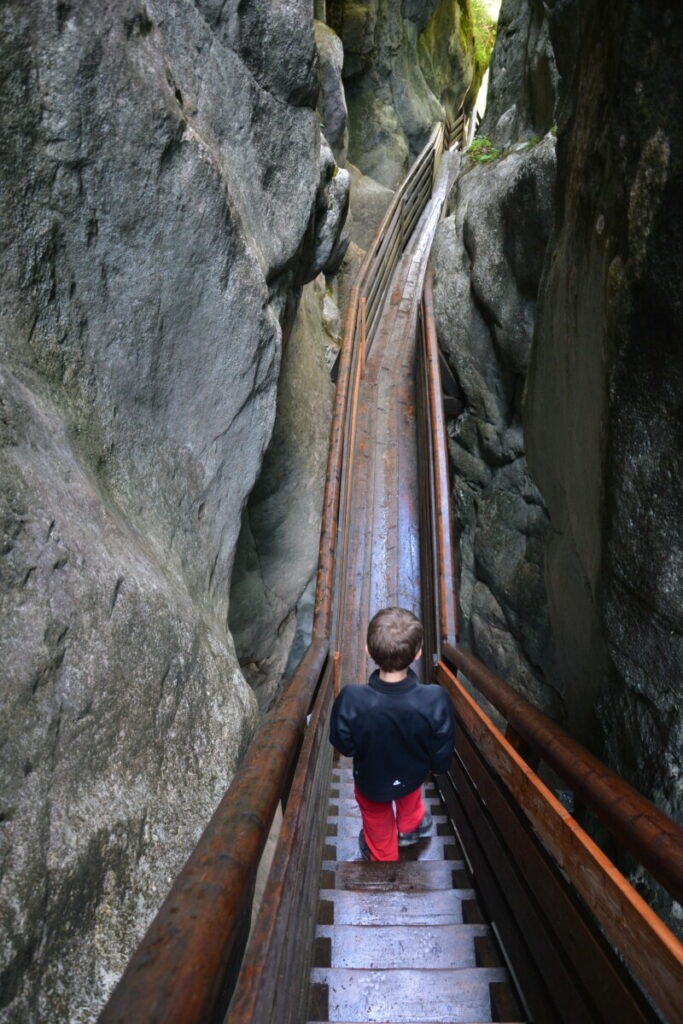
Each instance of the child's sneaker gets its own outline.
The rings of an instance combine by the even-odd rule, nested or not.
[[[371,861],[371,853],[368,846],[364,835],[363,829],[361,829],[359,833],[358,840],[360,853],[363,860],[367,861]]]
[[[430,811],[426,811],[418,827],[409,833],[398,833],[398,847],[408,846],[416,843],[426,836],[430,831],[433,821]]]

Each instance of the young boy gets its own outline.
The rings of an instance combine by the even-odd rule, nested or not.
[[[421,685],[409,666],[421,653],[423,632],[421,622],[410,612],[395,606],[378,611],[368,626],[366,651],[380,667],[371,675],[367,686],[349,685],[343,688],[332,707],[330,739],[334,747],[346,756],[352,756],[356,799],[360,807],[363,825],[359,835],[360,853],[365,860],[397,861],[399,847],[417,842],[429,832],[433,820],[422,801],[422,784],[431,772],[445,772],[450,765],[454,741],[454,720],[452,706],[444,690],[437,685]]]

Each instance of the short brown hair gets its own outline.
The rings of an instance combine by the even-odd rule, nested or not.
[[[373,660],[385,671],[399,671],[408,667],[415,658],[422,644],[423,634],[422,624],[412,612],[399,607],[388,607],[377,612],[370,621],[367,632],[367,646]]]

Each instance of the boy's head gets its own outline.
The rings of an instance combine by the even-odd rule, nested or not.
[[[370,621],[367,632],[367,647],[370,655],[383,671],[389,672],[405,670],[416,657],[422,645],[423,633],[422,625],[414,614],[400,607],[390,607],[378,611]]]

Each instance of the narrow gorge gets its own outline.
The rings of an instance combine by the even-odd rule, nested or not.
[[[111,0],[9,0],[0,8],[2,245],[0,356],[0,721],[0,1021],[93,1022],[236,771],[252,737],[309,639],[336,369],[349,290],[388,204],[436,123],[471,116],[474,142],[461,152],[431,255],[438,341],[453,378],[458,410],[448,419],[461,643],[673,818],[683,822],[683,471],[683,256],[683,15],[672,3],[635,0],[502,0],[483,122],[476,125],[475,103],[486,65],[482,0]],[[683,929],[683,911],[643,876],[631,879],[675,931]]]

